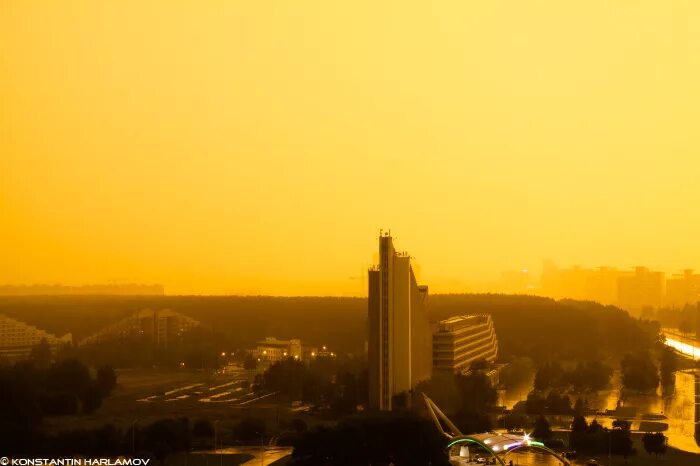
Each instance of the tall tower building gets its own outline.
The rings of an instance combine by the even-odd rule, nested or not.
[[[418,382],[430,378],[432,366],[432,338],[425,303],[427,295],[427,287],[418,285],[411,265],[411,259],[408,254],[396,252],[390,234],[380,234],[379,243],[379,264],[368,272],[368,330],[369,400],[371,409],[390,410],[397,404],[410,403],[410,392]]]

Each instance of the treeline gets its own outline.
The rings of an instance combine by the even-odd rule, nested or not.
[[[109,423],[97,429],[79,429],[48,433],[38,430],[27,432],[5,432],[0,441],[3,454],[30,454],[36,456],[65,457],[81,455],[89,457],[113,457],[133,454],[137,457],[152,457],[162,462],[175,453],[189,452],[193,448],[214,448],[215,425],[207,419],[200,419],[193,423],[187,418],[165,418],[144,425],[135,422],[124,429]],[[229,443],[247,444],[259,442],[260,436],[267,437],[265,423],[260,420],[251,418],[242,418],[232,423],[225,429],[219,427],[218,435],[227,437]],[[222,442],[218,441],[216,446],[221,448]]]
[[[151,368],[155,366],[160,367],[195,369],[215,369],[221,366],[220,353],[224,350],[228,351],[232,349],[225,334],[212,329],[200,327],[180,335],[173,335],[168,340],[167,345],[155,345],[150,335],[140,335],[135,333],[127,335],[121,335],[98,342],[80,346],[65,346],[59,349],[58,358],[74,358],[91,365],[98,365],[106,363],[118,368]]]
[[[499,355],[507,359],[525,356],[539,362],[558,360],[583,361],[597,361],[611,355],[622,355],[631,351],[651,348],[659,331],[658,324],[633,318],[625,311],[613,306],[605,306],[598,303],[567,300],[558,301],[548,298],[533,296],[489,294],[430,295],[428,304],[432,319],[437,320],[458,314],[477,313],[491,313],[499,342]]]
[[[312,297],[226,296],[46,296],[0,297],[0,313],[19,319],[58,335],[72,333],[75,340],[84,338],[138,310],[145,309],[171,309],[198,320],[207,328],[217,331],[231,348],[249,348],[265,337],[272,336],[283,339],[300,338],[303,344],[316,345],[331,345],[338,353],[360,353],[364,351],[366,326],[367,300],[360,298]]]
[[[635,454],[632,442],[629,422],[617,419],[613,421],[611,429],[603,427],[594,419],[589,425],[584,417],[579,415],[574,418],[571,425],[571,430],[569,434],[569,448],[580,451],[592,454],[598,454],[610,452],[615,455],[620,455],[626,458],[630,455]]]
[[[327,407],[336,416],[355,413],[358,406],[367,406],[369,389],[367,368],[364,361],[352,360],[345,360],[332,357],[317,357],[305,363],[291,358],[272,364],[262,376],[257,379],[255,389],[270,392],[278,392],[285,399],[289,401],[301,401]]]
[[[82,413],[92,413],[101,406],[103,398],[109,395],[116,385],[116,375],[110,366],[101,366],[93,377],[88,367],[75,360],[64,360],[44,368],[36,367],[33,362],[18,363],[10,367],[0,367],[0,440],[9,447],[35,435],[38,431],[44,417],[71,415]]]
[[[361,298],[305,297],[269,297],[75,296],[31,297],[0,297],[0,312],[60,335],[70,332],[78,340],[95,332],[137,310],[148,308],[168,308],[198,320],[229,348],[249,348],[266,336],[275,336],[282,339],[300,338],[304,344],[315,345],[329,344],[339,353],[363,354],[366,335],[367,301]],[[619,355],[639,349],[650,349],[658,333],[658,325],[645,321],[633,319],[624,310],[591,302],[563,301],[531,296],[483,294],[433,295],[427,299],[431,320],[435,321],[459,314],[474,313],[491,313],[499,341],[499,353],[503,358],[528,357],[535,361],[563,360],[594,361],[610,355]]]
[[[444,449],[445,440],[430,421],[411,413],[366,414],[348,417],[332,427],[321,426],[303,434],[295,444],[292,456],[292,464],[300,466],[371,464],[383,465],[420,466],[431,465],[438,466],[450,464]]]
[[[612,368],[598,361],[581,362],[570,369],[565,369],[558,361],[553,361],[544,364],[536,371],[534,382],[534,390],[545,390],[555,388],[561,390],[565,390],[570,389],[576,392],[588,392],[602,390],[609,386],[611,377],[613,372]]]
[[[680,309],[664,308],[659,309],[653,312],[653,318],[659,321],[663,327],[675,328],[682,334],[690,334],[698,332],[697,325],[699,304],[695,305],[687,304]]]
[[[498,400],[497,392],[490,379],[482,370],[473,370],[467,375],[445,371],[434,372],[431,379],[418,384],[412,392],[412,409],[417,412],[424,413],[425,407],[422,394],[425,394],[432,399],[463,433],[485,432],[492,429],[491,415]]]

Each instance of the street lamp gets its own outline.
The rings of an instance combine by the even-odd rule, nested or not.
[[[260,452],[261,460],[261,466],[264,466],[264,438],[262,433],[258,432],[255,433],[260,436],[261,454]]]
[[[217,428],[219,421],[220,420],[215,420],[214,423],[214,451],[215,455],[217,451]]]
[[[138,421],[138,419],[134,419],[132,422],[132,433],[131,431],[132,437],[132,456],[135,455],[135,427]]]

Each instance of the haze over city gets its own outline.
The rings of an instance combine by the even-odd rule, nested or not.
[[[574,3],[555,1],[442,3],[404,2],[303,3],[225,2],[203,5],[181,2],[64,3],[11,1],[0,6],[0,100],[4,111],[0,112],[0,284],[162,283],[170,294],[363,295],[365,268],[375,262],[378,228],[393,229],[398,246],[410,248],[433,292],[479,291],[503,271],[525,267],[538,271],[543,259],[550,258],[563,265],[646,267],[671,272],[700,266],[697,174],[700,170],[697,109],[700,105],[700,5],[693,1],[607,0]]]
[[[692,0],[555,0],[294,2],[151,0],[96,1],[1,0],[0,17],[0,466],[258,466],[698,466],[700,455],[700,189],[700,3]]]

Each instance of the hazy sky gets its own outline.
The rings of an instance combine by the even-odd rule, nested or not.
[[[545,257],[564,265],[647,265],[668,271],[700,265],[700,2],[692,0],[508,0],[432,2],[420,1],[58,1],[2,0],[0,7],[0,283],[61,283],[158,282],[174,293],[361,294],[364,271],[376,255],[378,229],[391,228],[398,246],[418,258],[422,279],[434,291],[461,291],[497,277],[500,270],[538,266]]]

